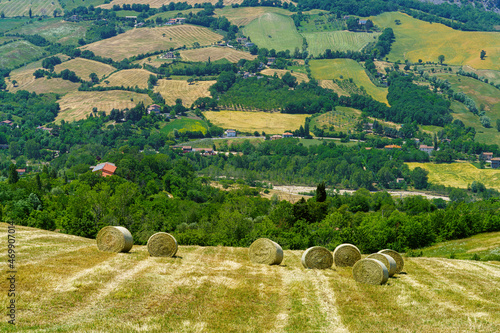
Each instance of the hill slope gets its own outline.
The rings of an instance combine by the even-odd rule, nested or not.
[[[285,251],[285,261],[279,266],[256,265],[247,261],[247,248],[181,246],[176,258],[149,258],[146,246],[134,246],[129,254],[98,253],[94,240],[24,227],[16,227],[17,275],[16,288],[20,293],[16,300],[18,306],[16,331],[41,330],[64,332],[102,331],[125,332],[147,331],[192,332],[391,332],[395,331],[414,332],[495,332],[500,330],[499,306],[500,288],[500,266],[491,263],[433,258],[407,258],[404,272],[384,286],[373,286],[354,283],[350,268],[321,271],[303,269],[300,263],[301,251]],[[6,240],[7,224],[0,223],[0,238]],[[14,330],[12,326],[2,320],[0,327],[2,331]],[[6,293],[0,293],[0,300],[4,305],[8,301]],[[1,261],[6,262],[6,250],[0,253]],[[2,276],[6,276],[6,264],[2,268]]]

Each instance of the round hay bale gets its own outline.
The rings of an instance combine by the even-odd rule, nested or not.
[[[323,247],[317,246],[308,249],[303,253],[302,258],[302,263],[305,268],[310,269],[327,269],[331,267],[333,263],[333,256],[329,250]]]
[[[153,235],[148,239],[147,246],[150,256],[157,257],[173,257],[176,253],[178,249],[178,244],[175,238],[170,234],[163,232],[158,232]]]
[[[280,245],[269,239],[265,238],[260,238],[255,241],[250,245],[249,250],[249,257],[252,262],[261,264],[274,265],[278,265],[282,262],[283,258],[283,251]]]
[[[385,250],[381,250],[377,253],[381,253],[386,254],[390,256],[395,260],[396,264],[396,270],[395,274],[402,272],[404,265],[404,261],[402,256],[396,251],[389,249],[383,249]]]
[[[375,253],[370,255],[366,258],[370,258],[375,259],[380,261],[385,265],[388,270],[389,274],[389,277],[391,277],[396,273],[397,265],[395,260],[390,256],[386,254],[382,253]]]
[[[128,252],[132,248],[133,244],[133,238],[130,232],[126,228],[119,226],[106,226],[99,231],[96,238],[98,248],[100,251],[111,252]]]
[[[351,244],[342,244],[337,246],[333,254],[334,262],[337,267],[352,267],[357,261],[361,259],[361,254],[359,249],[355,246]]]
[[[354,264],[353,269],[353,274],[355,281],[368,284],[379,285],[386,283],[389,277],[388,271],[385,265],[379,260],[370,258],[366,258],[358,261]]]

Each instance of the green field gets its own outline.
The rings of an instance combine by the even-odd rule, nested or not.
[[[492,233],[487,233],[476,235],[466,239],[455,240],[444,242],[422,249],[423,255],[427,257],[441,257],[446,258],[455,255],[456,259],[471,259],[474,254],[477,254],[481,259],[496,258],[497,261],[500,257],[500,232],[494,232]]]
[[[500,189],[500,169],[479,169],[469,163],[434,164],[432,163],[406,163],[412,171],[415,167],[420,167],[430,172],[429,173],[428,178],[431,183],[436,184],[461,188],[466,188],[474,181],[481,182],[488,188]]]
[[[320,115],[312,118],[310,124],[310,128],[313,128],[315,126],[320,129],[323,129],[328,132],[332,132],[329,130],[332,126],[334,131],[338,132],[341,131],[345,133],[350,130],[353,130],[355,125],[358,121],[359,116],[361,115],[361,111],[353,108],[336,106],[334,111],[327,112]]]
[[[297,29],[300,33],[308,33],[328,31],[338,31],[347,29],[346,23],[344,19],[337,19],[336,15],[328,14],[324,14],[320,15],[307,15],[306,20],[302,21],[300,25]]]
[[[293,13],[287,10],[277,7],[257,6],[259,7],[245,7],[233,8],[225,3],[225,7],[220,9],[215,10],[216,15],[221,16],[225,16],[231,23],[236,25],[239,27],[248,25],[249,23],[263,15],[273,13],[289,16],[293,14]]]
[[[62,18],[53,18],[40,21],[35,21],[31,24],[25,25],[9,32],[13,34],[29,35],[38,34],[50,41],[65,44],[77,44],[78,39],[86,37],[84,36],[90,24],[89,22],[82,22],[76,23],[63,21]]]
[[[258,46],[262,48],[275,49],[276,51],[289,50],[293,52],[296,47],[300,49],[302,46],[303,37],[298,33],[292,20],[290,17],[273,13],[267,13],[259,17],[243,28],[243,34],[250,37],[252,41]]]
[[[168,122],[161,130],[161,132],[167,133],[167,134],[175,130],[176,130],[180,133],[187,131],[199,131],[206,135],[208,128],[205,122],[199,120],[187,118],[178,119]]]
[[[389,27],[393,29],[396,37],[388,57],[392,61],[407,59],[415,63],[419,60],[437,62],[439,55],[444,55],[446,63],[454,65],[469,65],[477,69],[487,69],[500,70],[500,32],[467,32],[454,30],[441,24],[421,21],[401,13],[393,12],[383,14],[370,18],[376,25],[385,28]],[[485,50],[487,56],[484,61],[480,59],[480,50]],[[402,24],[396,25],[395,20],[400,20]]]
[[[30,62],[36,58],[43,56],[44,52],[43,48],[34,45],[24,40],[20,40],[1,46],[0,47],[0,68],[8,68]]]
[[[351,32],[349,31],[330,31],[326,32],[304,33],[301,34],[307,39],[309,53],[316,56],[325,52],[326,49],[330,49],[333,51],[361,51],[367,44],[376,42],[380,33]]]
[[[67,11],[82,6],[88,8],[91,4],[95,7],[105,3],[105,0],[58,0],[64,10]]]
[[[358,87],[364,87],[367,93],[377,100],[387,104],[387,89],[378,87],[373,84],[365,72],[363,67],[355,61],[351,59],[325,59],[323,60],[311,60],[310,63],[311,72],[314,78],[319,80],[340,79],[351,79],[355,82]]]
[[[27,23],[29,19],[25,18],[7,18],[7,17],[3,19],[0,19],[0,33],[3,33],[21,26]]]
[[[463,70],[467,72],[472,72],[476,73],[479,77],[483,77],[488,79],[490,82],[494,82],[496,84],[500,84],[500,70],[477,70],[472,67],[468,66],[463,66]]]
[[[9,17],[20,16],[28,16],[30,7],[32,11],[32,15],[37,16],[45,15],[52,16],[55,9],[59,9],[62,14],[62,8],[57,0],[38,0],[34,1],[30,0],[2,0],[0,3],[0,12],[4,12],[5,16]]]
[[[151,20],[156,20],[157,17],[161,17],[163,19],[168,19],[172,18],[177,17],[178,14],[185,15],[191,13],[195,14],[202,10],[202,8],[191,8],[191,9],[176,11],[171,11],[159,13],[152,16],[147,19],[148,21]],[[130,14],[124,15],[120,14],[120,16],[135,16],[141,13],[134,12],[132,12],[137,14]],[[120,11],[116,14],[121,13],[126,11]]]

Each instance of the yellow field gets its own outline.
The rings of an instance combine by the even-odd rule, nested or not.
[[[219,1],[217,0],[202,0],[204,1],[198,0],[112,0],[109,4],[105,4],[98,6],[105,9],[112,9],[113,5],[134,4],[149,4],[151,8],[158,8],[164,5],[168,6],[168,4],[172,2],[176,3],[181,2],[186,2],[191,5],[199,4],[204,3],[210,3],[214,5]],[[241,4],[244,0],[225,0],[224,3],[225,6],[229,6],[232,4]]]
[[[83,46],[82,50],[88,49],[92,51],[96,54],[105,57],[109,57],[117,61],[136,55],[151,52],[170,49],[171,47],[176,48],[183,46],[191,47],[194,42],[198,42],[201,45],[210,45],[223,39],[223,36],[213,32],[206,28],[192,25],[177,25],[175,26],[166,26],[154,28],[136,28],[114,37]]]
[[[7,17],[20,16],[24,16],[28,17],[29,9],[33,10],[32,11],[32,15],[46,15],[50,16],[53,14],[54,10],[58,9],[62,12],[63,11],[58,1],[48,0],[39,0],[35,1],[29,0],[2,0],[0,3],[0,12],[3,12]]]
[[[43,331],[62,332],[298,332],[498,332],[500,328],[500,278],[500,267],[496,261],[484,262],[438,258],[405,258],[404,272],[393,277],[383,287],[354,282],[351,267],[340,267],[324,270],[303,269],[301,262],[302,250],[285,250],[283,264],[272,266],[256,264],[248,261],[248,248],[180,246],[175,258],[150,257],[146,246],[134,246],[129,253],[110,253],[98,251],[95,240],[25,227],[16,226],[17,302],[16,331],[23,332]],[[0,223],[0,237],[7,240],[7,224]],[[0,331],[13,331],[5,319],[0,325]],[[0,298],[3,305],[9,302],[7,292],[1,292]],[[7,251],[1,251],[0,260],[7,263]],[[6,277],[7,265],[0,272]]]
[[[324,88],[332,90],[340,96],[349,96],[349,94],[339,87],[338,84],[335,83],[331,80],[319,80],[319,85]]]
[[[63,97],[59,102],[61,110],[56,120],[59,121],[63,120],[68,121],[72,121],[86,118],[92,111],[93,107],[97,107],[98,111],[104,111],[108,114],[113,108],[120,109],[131,108],[140,102],[143,102],[146,107],[153,102],[149,96],[145,94],[139,94],[134,92],[124,91],[96,91],[84,92],[79,91],[77,92],[70,93]]]
[[[264,6],[256,7],[245,7],[233,8],[227,5],[224,8],[215,10],[216,15],[224,16],[233,24],[239,26],[244,26],[248,24],[254,20],[267,13],[276,13],[284,15],[292,15],[293,13],[287,10],[281,8],[275,7],[268,7]],[[285,2],[290,2],[288,1],[282,1]]]
[[[120,86],[129,87],[133,87],[137,86],[142,89],[148,88],[148,81],[149,77],[152,73],[146,70],[142,69],[128,69],[119,71],[106,78],[106,79],[109,83],[104,82],[104,81],[99,84],[99,86],[106,87]]]
[[[194,49],[188,50],[184,50],[180,52],[181,57],[183,60],[197,62],[207,62],[209,57],[212,62],[222,59],[225,59],[231,62],[236,63],[241,59],[254,60],[257,56],[249,54],[250,53],[232,49],[227,47],[209,47],[207,48]]]
[[[75,58],[57,65],[54,69],[58,73],[66,69],[73,71],[78,76],[83,80],[90,81],[89,74],[94,73],[100,78],[107,75],[117,70],[113,66],[92,60],[81,58]]]
[[[389,27],[393,29],[397,40],[392,46],[391,51],[388,57],[390,61],[410,59],[409,60],[416,63],[420,58],[424,61],[438,62],[438,55],[445,55],[445,63],[456,65],[470,65],[477,69],[489,69],[500,70],[500,32],[474,32],[458,31],[441,24],[424,22],[413,18],[405,14],[394,13],[386,13],[370,18],[375,24],[383,28]],[[486,57],[484,61],[480,59],[480,50],[486,50]],[[401,20],[401,25],[394,24],[396,19]]]
[[[212,111],[208,111],[203,113],[206,118],[216,125],[225,128],[229,128],[246,132],[263,131],[267,134],[282,134],[288,130],[297,130],[301,125],[304,126],[305,120],[309,115],[301,114],[285,114],[279,113],[257,112],[229,111],[222,111],[216,112]]]
[[[365,72],[363,67],[355,61],[351,59],[325,59],[323,60],[314,60],[310,61],[310,66],[313,77],[320,80],[337,79],[341,79],[341,75],[345,79],[352,78],[358,87],[364,87],[367,93],[377,100],[384,103],[388,104],[387,97],[388,89],[378,87],[373,84]]]
[[[469,163],[436,164],[428,163],[406,163],[412,171],[415,167],[419,167],[429,171],[429,182],[442,185],[462,188],[466,188],[474,181],[481,182],[488,188],[500,189],[500,169],[479,169]]]
[[[171,105],[175,104],[175,100],[179,98],[183,100],[183,105],[186,107],[190,107],[193,102],[200,97],[210,97],[210,93],[207,89],[217,81],[201,81],[195,82],[190,85],[186,81],[182,80],[163,80],[158,80],[158,84],[154,89],[155,92],[159,92],[164,98],[167,104]]]
[[[23,84],[13,76],[13,79],[19,82],[15,88],[9,80],[7,88],[10,92],[15,92],[19,90],[25,90],[30,92],[34,92],[38,94],[45,93],[55,93],[63,95],[73,91],[77,91],[80,86],[80,83],[75,83],[59,78],[51,78],[53,79],[41,78],[35,79],[33,75],[31,75],[22,79]]]
[[[284,76],[287,72],[291,72],[290,74],[295,77],[297,78],[297,82],[299,83],[304,82],[309,82],[309,79],[306,74],[297,72],[292,72],[288,70],[274,69],[265,69],[261,71],[262,74],[272,76],[276,73],[280,78]]]

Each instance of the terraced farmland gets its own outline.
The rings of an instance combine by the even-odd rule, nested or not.
[[[349,31],[328,31],[326,32],[300,33],[306,38],[308,45],[308,50],[311,54],[316,56],[325,52],[326,49],[330,49],[333,51],[361,51],[367,44],[376,42],[380,33],[351,32]]]
[[[420,58],[425,62],[429,61],[438,62],[439,55],[444,55],[446,64],[459,65],[469,65],[477,69],[487,69],[500,70],[500,32],[479,32],[457,31],[441,24],[424,22],[413,18],[405,14],[392,12],[383,14],[370,18],[375,24],[383,28],[392,27],[397,40],[393,44],[388,57],[390,61],[400,60],[404,62],[405,58],[416,63]],[[480,59],[480,50],[485,50],[487,56],[484,60]],[[400,20],[401,24],[396,25],[395,20]]]
[[[387,89],[378,87],[373,84],[365,72],[363,67],[355,61],[351,59],[326,59],[322,60],[314,60],[310,61],[310,66],[313,77],[319,80],[338,79],[352,79],[358,87],[364,87],[367,93],[377,100],[387,104]]]
[[[197,42],[201,45],[210,45],[223,39],[223,36],[215,33],[206,28],[192,25],[177,25],[173,26],[150,28],[137,28],[111,38],[93,43],[82,47],[83,50],[90,50],[98,55],[111,58],[117,61],[136,55],[151,52],[170,49],[171,47],[176,48],[183,46],[191,47],[193,43]]]
[[[254,20],[243,28],[243,34],[250,37],[252,41],[258,46],[279,51],[289,50],[293,52],[296,47],[301,48],[302,46],[303,37],[298,33],[292,20],[290,17],[279,14],[271,13],[266,13]]]
[[[111,75],[104,80],[109,82],[100,82],[99,86],[105,87],[109,86],[110,87],[115,86],[134,87],[136,86],[142,89],[148,88],[148,81],[149,77],[152,73],[146,70],[142,69],[129,69],[125,70],[122,70]]]
[[[9,1],[5,0],[0,1],[0,12],[4,12],[5,16],[9,17],[20,16],[28,16],[30,7],[32,11],[32,15],[52,15],[55,9],[59,9],[62,13],[62,8],[58,1],[52,0],[38,0],[34,1],[30,0],[13,0]]]
[[[186,107],[190,107],[193,102],[200,97],[209,97],[210,93],[208,90],[210,86],[214,84],[217,81],[203,81],[195,82],[191,85],[186,82],[188,81],[180,80],[163,80],[158,80],[158,84],[154,89],[155,92],[159,92],[164,98],[167,104],[171,105],[175,104],[175,100],[179,98],[183,100],[183,105]]]
[[[113,66],[92,60],[81,58],[75,58],[55,66],[55,71],[60,72],[66,69],[73,71],[78,76],[84,80],[90,81],[89,74],[94,73],[100,78],[108,75],[117,70]]]
[[[113,108],[122,109],[135,107],[138,103],[143,102],[145,106],[152,104],[151,98],[145,94],[139,94],[134,92],[124,91],[90,91],[92,92],[77,91],[65,95],[59,102],[61,110],[57,117],[57,121],[65,120],[66,121],[73,121],[86,118],[91,113],[93,108],[96,107],[100,111],[106,111],[107,115]]]
[[[209,48],[204,48],[188,50],[184,50],[180,52],[181,58],[188,61],[199,62],[201,61],[206,62],[209,58],[213,62],[221,59],[225,59],[231,62],[236,63],[241,59],[253,60],[257,57],[249,53],[225,47],[207,47]]]

